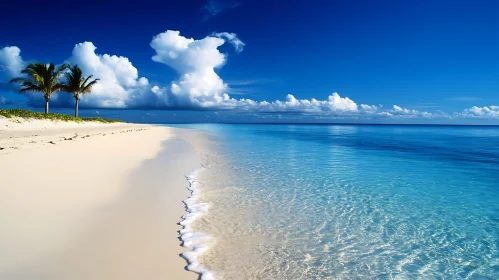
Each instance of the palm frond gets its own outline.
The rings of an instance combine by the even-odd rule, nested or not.
[[[55,65],[52,61],[48,66],[49,67],[45,69],[47,69],[47,72],[52,73],[55,71]]]
[[[66,63],[65,63],[60,66],[59,67],[55,73],[57,76],[61,74],[66,70],[71,67],[70,66],[70,65]]]
[[[27,78],[21,77],[16,77],[18,78],[14,78],[9,81],[9,83],[23,83],[23,82],[28,80]]]
[[[80,84],[84,85],[87,84],[88,80],[89,80],[94,76],[92,75],[89,76],[83,80],[84,81]]]
[[[28,80],[24,80],[26,81],[23,81],[21,85],[23,86],[21,87],[31,87],[36,88],[34,87],[41,88],[40,85],[37,84],[32,81]]]
[[[58,83],[52,86],[53,92],[60,91],[65,91],[66,87],[67,86],[63,83]]]
[[[97,82],[100,79],[96,79],[88,84],[88,81],[94,76],[92,75],[84,78],[81,68],[78,67],[78,65],[73,65],[75,66],[69,67],[69,71],[66,74],[66,85],[64,90],[74,95],[75,99],[79,99],[79,95],[82,94],[90,93],[92,88]]]
[[[32,92],[41,92],[40,87],[36,87],[37,86],[33,87],[24,87],[19,90],[19,93]]]
[[[85,83],[93,76],[89,76],[82,85],[81,93],[84,94],[90,93],[92,91],[92,87],[95,86],[100,79],[96,79],[87,84]]]
[[[67,64],[63,64],[56,69],[54,63],[47,64],[43,63],[32,63],[28,65],[21,72],[24,76],[15,78],[10,81],[10,83],[17,83],[21,84],[21,89],[20,87],[19,93],[30,92],[40,92],[44,94],[45,98],[49,98],[51,94],[64,88],[63,84],[59,80],[61,74],[68,66]]]

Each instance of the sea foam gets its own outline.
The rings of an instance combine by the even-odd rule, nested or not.
[[[199,182],[195,181],[197,175],[205,169],[200,167],[188,175],[186,177],[189,184],[188,188],[192,195],[187,199],[183,201],[186,206],[187,214],[182,217],[184,219],[179,223],[183,227],[180,233],[183,246],[191,249],[181,254],[186,259],[188,263],[187,269],[201,275],[201,280],[215,280],[215,274],[199,264],[198,258],[201,254],[208,250],[208,242],[213,238],[209,235],[201,232],[195,232],[190,225],[200,216],[208,212],[209,203],[197,203],[199,196]]]

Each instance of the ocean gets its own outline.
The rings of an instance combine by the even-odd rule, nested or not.
[[[203,168],[189,178],[196,187],[197,203],[202,206],[202,213],[188,226],[201,237],[199,254],[195,256],[196,266],[201,267],[205,279],[499,279],[499,127],[456,126],[360,125],[264,125],[194,124],[177,126],[204,131],[209,136],[211,151],[203,154]]]

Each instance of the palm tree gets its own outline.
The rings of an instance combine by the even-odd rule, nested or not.
[[[86,77],[83,76],[82,71],[78,66],[79,65],[69,66],[69,70],[66,74],[66,87],[63,89],[69,93],[72,93],[76,101],[75,112],[75,117],[78,117],[78,104],[80,99],[80,95],[86,94],[91,92],[92,88],[100,79],[94,79],[93,81],[89,82],[93,75]]]
[[[49,107],[49,100],[51,95],[56,92],[64,89],[64,84],[60,83],[59,79],[62,72],[66,70],[68,66],[67,64],[63,64],[56,69],[54,63],[50,63],[49,65],[42,63],[30,63],[25,69],[21,71],[21,74],[25,74],[26,76],[12,79],[9,83],[17,83],[21,84],[21,88],[18,93],[33,92],[40,92],[44,94],[45,102],[45,113],[48,113]]]

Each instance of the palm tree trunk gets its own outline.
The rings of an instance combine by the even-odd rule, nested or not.
[[[75,117],[78,117],[78,107],[79,99],[76,99],[75,113]]]
[[[45,107],[45,114],[48,114],[49,110],[49,99],[47,98],[44,99],[46,100]]]

